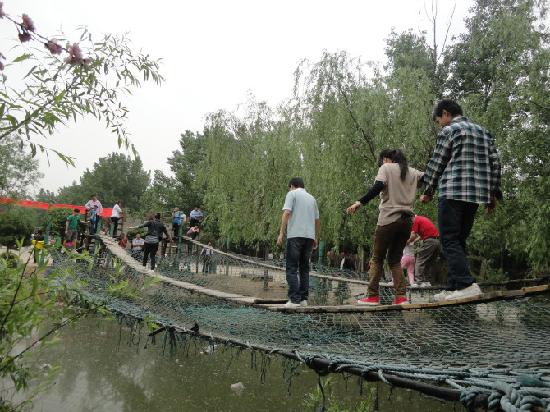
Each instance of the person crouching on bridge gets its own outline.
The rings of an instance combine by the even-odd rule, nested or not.
[[[373,185],[366,195],[346,209],[347,213],[352,214],[379,194],[381,198],[379,209],[379,213],[369,271],[369,279],[368,296],[357,301],[358,304],[373,305],[380,305],[379,284],[382,273],[382,265],[386,257],[392,274],[395,290],[395,298],[392,304],[403,304],[408,302],[405,296],[406,288],[403,272],[400,264],[402,253],[410,234],[413,218],[412,206],[415,200],[417,187],[424,173],[408,166],[406,158],[402,151],[385,149],[380,153],[379,162],[379,169]]]
[[[307,302],[309,290],[309,279],[310,261],[312,250],[316,249],[319,241],[320,229],[319,211],[316,199],[305,190],[303,179],[299,177],[293,177],[288,184],[288,192],[285,199],[280,230],[277,242],[278,247],[282,247],[286,230],[287,235],[286,248],[286,278],[288,286],[288,298],[287,307],[307,306]]]

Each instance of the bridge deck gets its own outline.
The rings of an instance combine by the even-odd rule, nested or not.
[[[262,299],[255,297],[206,288],[189,282],[181,281],[155,273],[144,267],[123,249],[111,238],[100,234],[101,241],[116,257],[137,272],[165,283],[179,287],[188,291],[226,300],[240,304],[253,306],[276,312],[297,313],[354,313],[408,310],[431,309],[475,303],[482,303],[500,300],[515,299],[531,295],[545,293],[550,290],[550,285],[526,287],[517,290],[497,291],[485,293],[479,296],[455,300],[430,303],[417,303],[397,305],[381,305],[377,306],[357,305],[338,305],[310,306],[291,308],[285,306],[283,301]],[[250,263],[258,264],[251,261]]]

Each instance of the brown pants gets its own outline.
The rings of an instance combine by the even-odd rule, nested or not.
[[[369,279],[368,296],[378,296],[380,279],[383,272],[383,263],[385,257],[391,271],[395,289],[395,296],[404,296],[406,292],[406,286],[402,268],[400,262],[404,248],[409,237],[412,225],[412,217],[404,214],[399,220],[390,224],[382,226],[377,226],[374,238],[373,254],[370,262]]]

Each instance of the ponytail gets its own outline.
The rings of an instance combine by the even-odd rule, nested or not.
[[[393,163],[398,163],[400,168],[400,177],[403,182],[406,179],[408,168],[407,160],[405,155],[402,151],[398,149],[393,149],[391,158]]]

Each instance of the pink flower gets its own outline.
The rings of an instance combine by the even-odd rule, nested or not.
[[[73,58],[77,60],[81,60],[82,58],[82,53],[80,47],[78,43],[74,43],[68,47],[68,50],[67,50],[71,58]]]
[[[0,2],[0,18],[2,18],[6,15],[4,11],[3,10],[3,2]]]
[[[67,48],[69,55],[65,60],[68,63],[73,65],[78,64],[84,65],[88,65],[92,62],[91,58],[83,58],[82,53],[82,52],[78,43],[73,43],[72,45],[68,45]]]
[[[31,35],[28,31],[24,31],[20,33],[19,32],[18,38],[19,36],[19,40],[23,43],[31,40]]]
[[[57,55],[61,54],[61,53],[63,50],[62,46],[61,46],[54,40],[49,40],[46,44],[45,42],[45,46],[52,54]]]
[[[21,24],[24,29],[24,30],[34,32],[35,30],[34,22],[32,20],[27,14],[22,14],[22,22]]]

